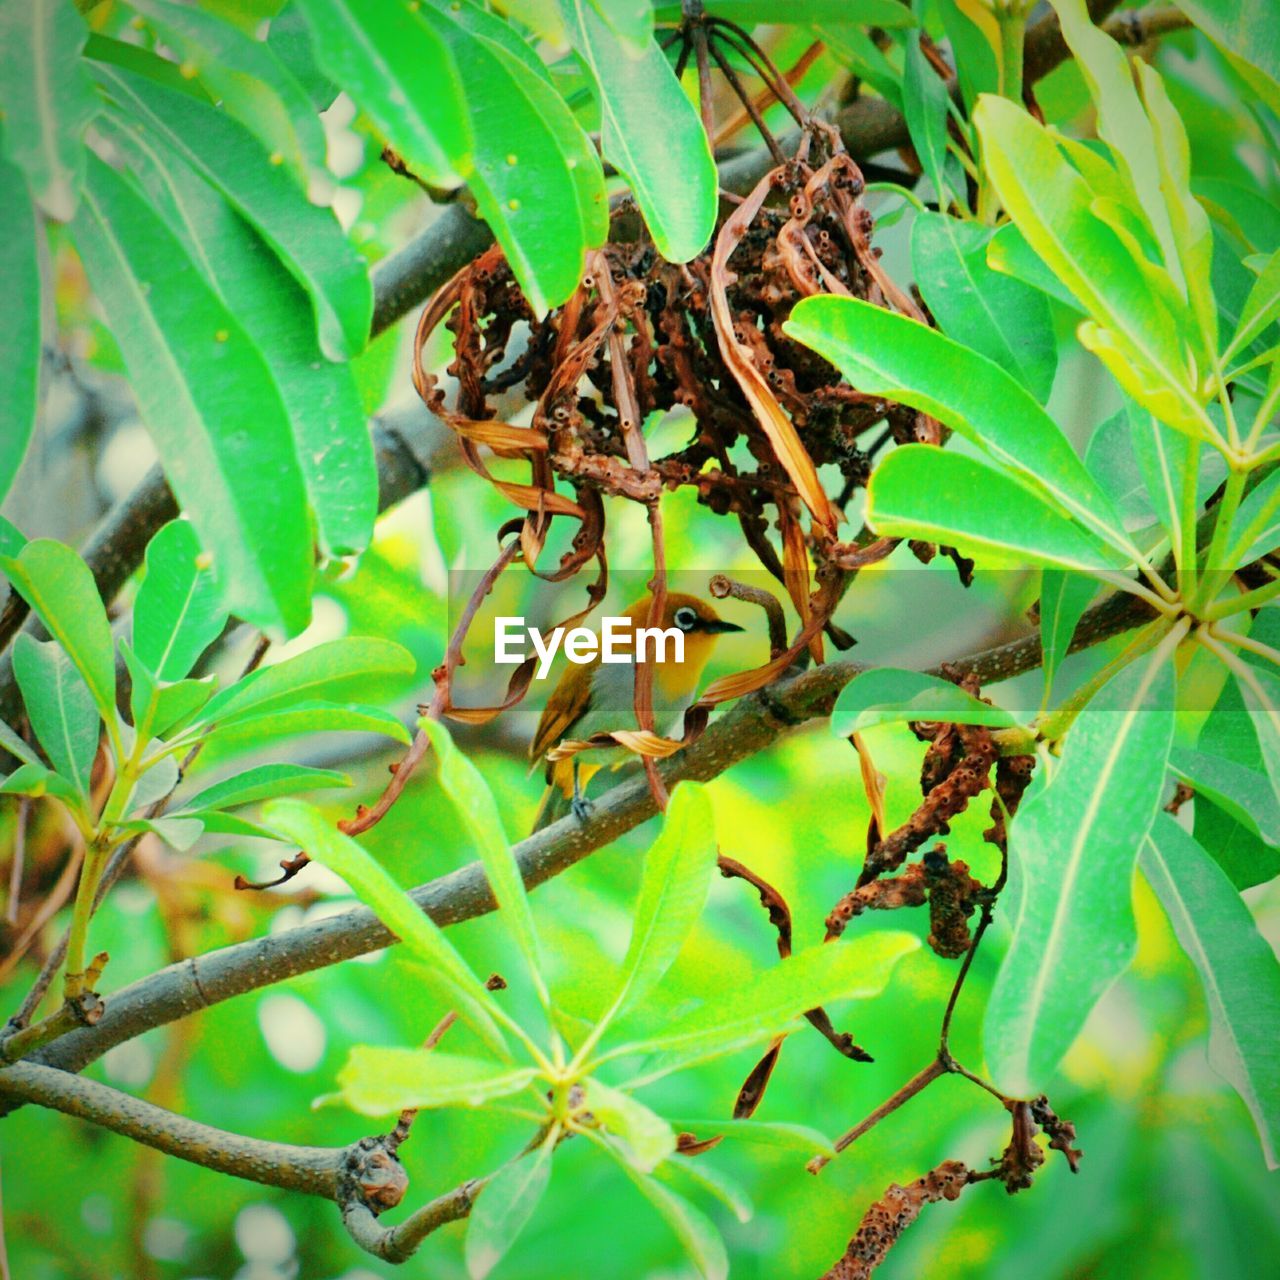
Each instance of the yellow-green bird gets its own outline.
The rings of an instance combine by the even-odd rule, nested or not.
[[[634,662],[603,663],[598,645],[596,656],[586,663],[570,663],[548,699],[528,754],[534,764],[564,739],[585,740],[596,734],[634,726]],[[710,604],[689,594],[669,593],[658,626],[665,630],[676,628],[683,634],[683,660],[654,661],[652,700],[655,727],[662,733],[670,729],[690,704],[719,636],[744,629],[721,618]],[[622,763],[633,754],[619,745],[586,749],[568,758],[546,763],[547,788],[532,830],[539,830],[571,812],[584,821],[590,807],[582,792],[592,775],[607,765]],[[646,625],[652,598],[647,595],[625,611],[633,633]]]

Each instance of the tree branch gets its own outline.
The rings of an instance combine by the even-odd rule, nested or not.
[[[361,908],[182,961],[112,993],[99,1023],[72,1031],[39,1051],[33,1061],[76,1072],[119,1043],[230,998],[388,946],[396,940],[371,911]],[[660,773],[668,788],[683,778],[708,781],[743,759],[766,748],[792,728],[828,714],[840,690],[866,667],[843,661],[800,672],[739,701],[709,727],[696,743],[660,764]],[[514,854],[530,889],[554,877],[656,813],[647,780],[640,775],[617,785],[595,800],[591,819],[584,824],[569,816],[515,845]],[[449,926],[493,911],[496,905],[481,865],[474,863],[409,891],[417,904],[440,926]],[[949,670],[974,673],[983,685],[1004,681],[1038,666],[1042,658],[1039,636],[1031,636],[947,663]],[[1072,642],[1073,652],[1141,624],[1151,616],[1147,606],[1132,596],[1117,595],[1086,612]]]
[[[353,1241],[367,1252],[387,1262],[398,1264],[405,1262],[415,1253],[427,1236],[444,1225],[468,1216],[484,1180],[471,1180],[440,1196],[418,1209],[402,1222],[392,1227],[383,1227],[368,1207],[356,1201],[342,1205],[342,1221]]]
[[[334,1199],[353,1148],[330,1148],[291,1145],[250,1138],[196,1122],[98,1082],[35,1063],[22,1062],[0,1070],[0,1092],[11,1099],[31,1102],[89,1121],[165,1153],[217,1171],[260,1183]]]

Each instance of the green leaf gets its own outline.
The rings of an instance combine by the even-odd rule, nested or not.
[[[17,557],[28,540],[22,532],[5,517],[0,516],[0,557]]]
[[[1016,868],[1018,890],[1014,931],[985,1013],[984,1038],[986,1057],[997,1086],[1016,1097],[1039,1092],[1104,992],[1129,964],[1137,944],[1130,889],[1133,867],[1161,798],[1174,721],[1174,672],[1163,648],[1136,661],[1112,678],[1081,712],[1066,737],[1061,759],[1047,785],[1022,806],[1010,830],[1010,861]]]
[[[454,806],[476,849],[506,925],[523,954],[532,983],[544,1008],[550,1009],[551,1003],[543,974],[540,944],[522,875],[510,848],[493,795],[478,769],[458,750],[445,726],[438,721],[423,718],[418,722],[430,739],[439,763],[439,778],[442,788]]]
[[[651,1177],[637,1171],[616,1146],[601,1138],[597,1144],[611,1155],[639,1190],[654,1206],[666,1221],[705,1280],[728,1280],[729,1266],[723,1242],[716,1228],[704,1214],[681,1196]]]
[[[283,166],[273,164],[269,154],[252,134],[225,112],[127,71],[100,63],[97,73],[114,100],[142,126],[178,153],[253,226],[308,295],[315,311],[321,348],[331,360],[344,360],[359,353],[367,344],[372,316],[373,295],[366,265],[347,240],[332,211],[312,204]]]
[[[1238,889],[1243,890],[1268,881],[1280,874],[1280,849],[1268,847],[1251,826],[1240,822],[1204,795],[1197,795],[1194,807],[1194,835],[1201,846],[1209,851]],[[1201,729],[1197,745],[1200,754],[1227,761],[1258,776],[1264,767],[1258,738],[1236,682],[1229,679]],[[1276,615],[1269,610],[1261,613],[1254,623],[1252,634],[1269,641],[1267,622]]]
[[[474,134],[474,173],[470,179],[481,211],[508,253],[531,300],[542,298],[552,307],[569,296],[581,278],[583,248],[603,244],[609,233],[609,202],[599,155],[557,90],[544,64],[507,24],[473,3],[434,1],[465,84]],[[503,127],[495,131],[489,121],[500,112]]]
[[[705,248],[713,233],[718,206],[718,174],[700,117],[682,89],[663,53],[652,39],[638,58],[614,35],[585,0],[561,0],[574,48],[594,81],[602,116],[602,145],[605,156],[627,179],[660,254],[671,262],[687,262]]]
[[[937,417],[1017,473],[1026,485],[1046,494],[1125,555],[1128,546],[1118,514],[1076,454],[1065,434],[1032,395],[998,364],[923,325],[861,300],[827,295],[803,300],[797,305],[783,330],[830,360],[860,392],[886,395]]]
[[[969,457],[933,446],[909,445],[897,447],[877,465],[868,488],[867,521],[879,534],[934,540],[979,554],[996,551],[1038,564],[1083,571],[1115,569],[1114,554],[1073,521],[1019,483]]]
[[[994,271],[1018,280],[1042,293],[1047,297],[1076,313],[1081,310],[1081,304],[1030,246],[1019,228],[1010,222],[996,229],[987,248],[987,263]]]
[[[0,325],[0,501],[7,494],[27,451],[38,413],[41,363],[41,280],[38,233],[35,213],[18,170],[0,160],[0,295],[7,299]]]
[[[279,59],[269,42],[254,38],[213,13],[169,0],[129,0],[130,7],[146,17],[189,72],[194,70],[211,89],[225,111],[259,137],[267,151],[288,166],[304,189],[314,178],[321,187],[328,185],[324,128],[304,88]]]
[[[869,997],[880,993],[899,959],[920,947],[918,939],[906,933],[882,931],[859,940],[858,945],[817,946],[797,954],[762,972],[751,985],[692,1013],[659,1035],[610,1047],[598,1060],[645,1054],[657,1056],[627,1083],[634,1089],[679,1070],[757,1044],[789,1029],[804,1012],[835,1000]]]
[[[444,40],[407,5],[376,0],[296,0],[311,29],[318,61],[328,76],[350,93],[412,170],[425,181],[442,186],[462,179],[469,165],[471,140],[455,63]]]
[[[1097,591],[1097,581],[1086,576],[1046,567],[1042,572],[1040,599],[1040,631],[1042,647],[1042,661],[1046,699],[1051,692],[1055,675],[1061,662],[1066,656],[1079,621]]]
[[[43,767],[37,754],[29,744],[12,728],[6,723],[0,720],[0,749],[2,749],[23,763]]]
[[[713,1119],[674,1118],[671,1123],[683,1131],[688,1131],[698,1135],[722,1133],[727,1141],[735,1140],[796,1151],[806,1154],[825,1154],[831,1156],[836,1154],[832,1141],[822,1133],[807,1126],[785,1122],[764,1122],[756,1120],[738,1119],[728,1120],[721,1117]]]
[[[656,1177],[666,1183],[683,1181],[692,1183],[698,1188],[715,1197],[732,1213],[739,1223],[746,1223],[754,1216],[754,1208],[750,1198],[742,1186],[718,1168],[701,1159],[688,1158],[666,1163],[656,1171]]]
[[[111,132],[171,229],[181,238],[191,257],[260,350],[289,417],[296,450],[326,552],[343,555],[358,552],[368,544],[377,510],[377,469],[367,423],[351,364],[336,364],[323,358],[305,294],[264,242],[224,199],[167,148],[155,146],[147,134],[113,118]]]
[[[154,834],[177,851],[182,852],[189,850],[204,833],[204,824],[197,818],[191,815],[175,816],[169,817],[158,817],[154,819],[139,818],[118,824],[117,829],[123,833],[135,835],[146,833]]]
[[[272,763],[253,768],[214,784],[186,800],[182,804],[182,811],[231,808],[304,791],[352,786],[351,777],[338,771],[284,763]]]
[[[1196,751],[1181,749],[1171,753],[1170,763],[1173,770],[1192,785],[1198,796],[1203,795],[1273,847],[1280,847],[1280,803],[1271,792],[1267,778],[1257,771],[1225,758]]]
[[[1280,965],[1239,894],[1203,848],[1168,815],[1158,814],[1143,850],[1142,868],[1164,907],[1181,944],[1199,974],[1210,1016],[1209,1060],[1214,1069],[1233,1085],[1252,1114],[1269,1168],[1280,1166],[1280,1041],[1274,1032],[1280,1021]]]
[[[246,715],[226,725],[217,724],[206,736],[222,745],[251,742],[256,744],[268,740],[320,732],[356,732],[381,734],[408,745],[411,739],[408,730],[395,716],[378,708],[354,703],[342,703],[308,699],[284,707]]]
[[[660,835],[646,853],[629,946],[622,964],[619,989],[601,1027],[630,1005],[634,1005],[662,979],[684,945],[702,911],[717,863],[718,850],[713,813],[707,792],[701,784],[683,781],[673,792]]]
[[[488,1180],[468,1219],[464,1250],[467,1271],[472,1280],[483,1280],[505,1255],[533,1216],[549,1185],[552,1156],[560,1131],[553,1129],[535,1151],[511,1161]]]
[[[843,687],[831,714],[831,729],[836,736],[845,737],[877,725],[906,721],[929,721],[1011,727],[1018,723],[1017,718],[1004,709],[980,701],[953,683],[917,672],[892,668],[880,668],[862,673]]]
[[[49,795],[57,797],[73,809],[84,812],[85,800],[73,782],[39,764],[24,763],[0,784],[0,794],[29,796],[36,799]],[[93,820],[85,813],[87,822]]]
[[[278,833],[265,827],[260,823],[220,810],[202,810],[191,815],[202,823],[206,834],[218,834],[269,840],[277,842],[282,842]]]
[[[1237,684],[1255,729],[1261,750],[1262,763],[1271,782],[1274,795],[1280,801],[1280,678],[1272,671],[1246,663],[1240,670],[1235,672]]]
[[[299,845],[310,857],[340,875],[357,895],[402,942],[411,953],[425,962],[456,1002],[459,1016],[474,1029],[491,1049],[507,1057],[506,1043],[492,1016],[495,1008],[492,996],[445,937],[440,929],[358,843],[341,833],[315,808],[299,800],[277,799],[264,806],[263,823]],[[401,1106],[438,1104],[402,1102],[376,1111],[375,1115]],[[374,1082],[364,1081],[361,1087],[372,1090]],[[420,1055],[435,1060],[436,1053]]]
[[[945,208],[952,202],[952,195],[944,174],[947,152],[947,136],[949,99],[947,86],[926,58],[920,46],[921,35],[913,30],[904,36],[903,108],[910,136],[921,165],[933,186],[939,208]]]
[[[170,683],[159,681],[137,657],[129,643],[121,639],[120,646],[131,680],[130,701],[134,729],[145,739],[158,738],[174,727],[195,715],[213,695],[217,687],[216,677],[212,675],[198,680],[185,679]]]
[[[649,0],[590,0],[592,8],[614,33],[638,55],[643,55],[654,34],[654,13]]]
[[[1250,290],[1245,302],[1234,333],[1223,356],[1223,362],[1228,366],[1233,357],[1250,347],[1280,315],[1280,249],[1269,257]]]
[[[56,771],[76,784],[81,793],[87,795],[90,773],[98,746],[101,721],[91,693],[64,651],[56,641],[38,642],[24,631],[17,636],[13,649],[13,668],[33,731]]]
[[[586,1083],[586,1106],[609,1133],[622,1140],[626,1145],[629,1162],[637,1171],[648,1174],[676,1151],[676,1137],[670,1123],[628,1094],[591,1077]]]
[[[1094,194],[1083,177],[1069,164],[1050,135],[1021,108],[1005,100],[984,95],[974,113],[989,176],[1003,204],[1031,247],[1074,295],[1096,323],[1083,335],[1123,387],[1169,424],[1194,434],[1204,434],[1207,420],[1202,406],[1188,387],[1189,373],[1183,357],[1183,338],[1172,315],[1152,292],[1151,282],[1126,243],[1093,212]]]
[[[76,552],[61,542],[39,538],[27,543],[16,557],[0,557],[0,566],[54,639],[61,645],[84,679],[101,714],[108,724],[115,724],[115,672],[111,628],[92,573]]]
[[[98,297],[110,300],[110,320],[140,405],[180,504],[194,523],[201,545],[214,556],[214,570],[226,607],[262,628],[298,632],[308,621],[312,556],[304,487],[284,409],[260,352],[200,274],[173,233],[133,187],[106,164],[91,161],[84,203],[72,226],[77,246]],[[251,432],[244,424],[245,405],[253,405]]]
[[[1048,302],[1042,292],[987,265],[987,252],[995,231],[947,215],[925,211],[917,215],[912,227],[911,246],[913,271],[925,301],[943,331],[959,343],[985,356],[1015,377],[1042,404],[1048,400],[1057,367],[1057,349]]]
[[[62,221],[70,220],[76,209],[84,179],[86,155],[82,140],[86,125],[97,115],[101,104],[79,57],[88,36],[86,25],[71,0],[29,0],[0,6],[0,100],[4,109],[4,155],[23,171],[35,200],[49,217]]]
[[[261,668],[219,693],[205,708],[205,718],[223,725],[252,713],[256,716],[272,711],[286,710],[290,704],[323,696],[328,698],[358,687],[369,678],[412,674],[416,665],[412,655],[402,645],[375,637],[356,636],[337,639],[319,644],[289,659]]]
[[[187,676],[200,654],[222,633],[227,617],[209,560],[203,556],[194,528],[187,520],[173,520],[161,528],[147,546],[145,576],[136,596],[133,612],[133,648],[139,658],[160,681],[175,681]]]
[[[515,1067],[433,1049],[383,1048],[356,1044],[337,1076],[343,1099],[351,1109],[368,1116],[381,1117],[406,1108],[481,1107],[494,1099],[509,1096],[525,1089],[538,1074],[534,1067]]]

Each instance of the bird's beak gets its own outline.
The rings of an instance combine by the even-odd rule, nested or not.
[[[717,634],[743,632],[745,629],[740,625],[720,619],[703,621],[701,629],[708,633]]]

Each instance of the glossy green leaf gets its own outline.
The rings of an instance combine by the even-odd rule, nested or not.
[[[162,681],[175,681],[187,676],[200,654],[220,635],[228,618],[209,561],[204,557],[193,526],[186,520],[175,520],[162,527],[147,545],[146,573],[135,600],[133,611],[133,647],[139,659]]]
[[[14,729],[4,722],[0,720],[0,748],[23,763],[40,766],[40,761],[36,752]]]
[[[289,167],[305,190],[313,179],[322,187],[328,184],[324,128],[303,86],[292,75],[267,41],[254,38],[222,18],[199,7],[177,3],[173,0],[129,0],[130,7],[144,16],[189,72],[194,71],[216,96],[225,111],[259,137],[269,154]]]
[[[253,341],[266,362],[290,420],[295,446],[326,552],[343,555],[361,551],[369,541],[377,509],[377,469],[368,427],[352,367],[323,359],[306,296],[265,243],[225,200],[177,157],[125,121],[112,132],[160,212]]]
[[[1246,889],[1280,876],[1280,849],[1268,846],[1255,832],[1256,823],[1247,825],[1200,793],[1194,804],[1194,835],[1203,848],[1209,851],[1238,889]],[[1201,729],[1196,745],[1198,752],[1265,778],[1261,750],[1256,732],[1235,679],[1228,679]],[[1264,610],[1255,620],[1250,633],[1270,644],[1280,640],[1280,618],[1273,610]]]
[[[0,515],[0,557],[17,557],[29,540],[11,521]],[[0,566],[0,576],[4,575],[3,570]]]
[[[262,815],[263,823],[299,845],[310,857],[340,875],[360,898],[416,957],[424,961],[450,993],[460,1017],[476,1031],[490,1048],[506,1057],[506,1044],[492,1016],[494,1007],[492,995],[476,977],[439,928],[360,845],[340,832],[316,808],[295,799],[277,799],[265,805]],[[405,1101],[374,1110],[374,1115],[409,1105],[439,1105],[434,1103]],[[377,1082],[365,1080],[361,1087],[372,1090]],[[415,1051],[404,1051],[412,1063]],[[419,1054],[435,1061],[437,1054]],[[389,1077],[380,1086],[388,1089]]]
[[[0,795],[23,795],[38,799],[47,795],[54,796],[72,808],[84,811],[85,805],[84,798],[74,783],[40,764],[24,763],[0,784]],[[93,820],[86,815],[88,822]]]
[[[185,800],[182,806],[184,811],[231,808],[304,791],[351,786],[351,777],[338,771],[284,763],[272,763],[253,768],[214,784]]]
[[[302,10],[303,0],[289,0],[270,20],[267,42],[279,61],[303,88],[315,110],[324,111],[330,107],[338,95],[339,89],[321,68],[310,26]]]
[[[898,447],[876,466],[868,491],[867,520],[882,535],[922,538],[960,547],[978,554],[998,552],[1038,564],[1083,571],[1115,568],[1115,555],[1075,522],[1032,491],[970,457],[932,446],[909,445]]]
[[[675,788],[659,836],[646,853],[628,949],[623,961],[619,989],[610,1011],[610,1017],[642,999],[664,976],[685,943],[703,909],[717,861],[718,850],[712,808],[705,788],[697,782],[683,782]]]
[[[654,12],[649,0],[590,0],[591,6],[608,27],[638,55],[643,54],[652,38],[654,30]]]
[[[984,1028],[985,1054],[996,1085],[1014,1096],[1032,1096],[1044,1087],[1099,999],[1130,962],[1137,944],[1130,885],[1136,860],[1162,796],[1174,718],[1174,673],[1168,657],[1159,650],[1140,658],[1111,679],[1084,708],[1066,736],[1062,756],[1047,785],[1020,808],[1010,832],[1010,859],[1016,870],[1014,931],[987,1007]]]
[[[145,833],[154,834],[178,852],[188,851],[204,833],[204,825],[198,818],[185,815],[180,816],[132,819],[119,825],[118,829],[127,834],[137,835]]]
[[[911,241],[913,271],[925,301],[944,334],[983,355],[1013,375],[1042,404],[1048,400],[1057,367],[1057,349],[1048,303],[1041,291],[988,267],[987,253],[994,231],[950,216],[926,211],[915,216]]]
[[[0,99],[4,113],[3,149],[6,157],[22,170],[36,202],[50,217],[65,222],[75,214],[85,174],[84,130],[102,105],[79,57],[89,32],[72,0],[24,0],[0,6]]]
[[[698,1159],[684,1159],[666,1163],[655,1172],[657,1179],[668,1184],[675,1183],[691,1183],[698,1189],[711,1195],[727,1208],[740,1224],[751,1220],[755,1211],[750,1197],[742,1186],[717,1166]]]
[[[441,186],[461,180],[469,168],[471,140],[455,63],[445,41],[407,5],[375,0],[296,0],[312,31],[317,58],[324,71],[355,99],[417,176]]]
[[[1028,243],[1093,318],[1092,347],[1124,388],[1172,425],[1196,433],[1204,431],[1205,412],[1189,388],[1182,339],[1173,316],[1152,293],[1147,276],[1120,237],[1093,213],[1094,195],[1083,177],[1069,164],[1050,135],[1021,108],[1005,100],[984,95],[974,112],[987,170],[1002,202]]]
[[[0,322],[0,501],[6,495],[23,460],[34,429],[38,409],[41,362],[41,283],[38,231],[35,213],[19,171],[0,159],[0,293],[7,301]]]
[[[58,642],[81,673],[103,718],[113,724],[116,713],[114,652],[110,624],[91,571],[78,554],[64,544],[43,538],[26,543],[17,557],[0,557],[0,569],[8,576],[15,589],[26,599],[51,636]]]
[[[1242,538],[1247,530],[1251,535],[1250,541],[1232,558],[1235,563],[1221,567],[1234,568],[1238,564],[1248,564],[1280,546],[1280,469],[1268,475],[1250,491],[1240,506],[1233,527]]]
[[[672,1126],[660,1116],[626,1092],[611,1087],[592,1077],[586,1084],[586,1106],[607,1131],[625,1143],[630,1164],[641,1173],[649,1173],[676,1151],[676,1137]]]
[[[832,1156],[836,1154],[833,1142],[817,1130],[807,1126],[786,1122],[715,1118],[693,1119],[683,1117],[671,1120],[681,1130],[700,1136],[723,1132],[726,1141],[738,1141],[795,1151],[810,1155],[821,1154]]]
[[[228,114],[128,71],[100,64],[98,74],[113,99],[145,129],[173,149],[207,181],[256,229],[311,300],[322,350],[331,360],[344,360],[359,353],[368,342],[374,296],[365,263],[347,240],[333,212],[312,204],[284,167],[275,164],[259,140]]]
[[[1280,678],[1273,670],[1246,663],[1236,674],[1237,684],[1253,724],[1261,750],[1262,763],[1271,782],[1275,798],[1280,801]]]
[[[345,1103],[355,1111],[373,1117],[387,1116],[405,1108],[480,1107],[493,1100],[523,1091],[537,1075],[536,1068],[513,1067],[486,1060],[435,1050],[378,1047],[357,1045],[352,1048],[337,1078]]]
[[[296,703],[290,702],[277,709],[268,709],[238,717],[227,725],[217,724],[207,735],[224,745],[262,742],[286,737],[324,732],[351,732],[380,734],[405,744],[411,740],[408,730],[395,716],[379,708],[353,703],[332,702],[321,699],[305,699]]]
[[[729,1265],[723,1242],[716,1228],[706,1216],[683,1197],[653,1178],[637,1171],[617,1147],[604,1139],[598,1144],[613,1157],[635,1185],[665,1219],[704,1280],[728,1280]]]
[[[1205,796],[1272,846],[1280,847],[1280,803],[1271,792],[1267,778],[1259,772],[1222,757],[1180,748],[1171,754],[1170,763],[1174,772],[1192,784],[1197,796]]]
[[[857,945],[819,946],[803,951],[760,973],[749,986],[692,1013],[659,1035],[612,1046],[601,1059],[644,1054],[656,1055],[628,1084],[634,1088],[699,1063],[761,1043],[786,1030],[808,1010],[836,1000],[866,998],[881,992],[898,961],[921,945],[916,938],[906,933],[881,931],[859,940]]]
[[[550,998],[544,979],[540,943],[520,869],[511,851],[494,797],[479,770],[458,750],[445,726],[438,721],[423,718],[419,723],[430,739],[439,764],[438,773],[441,786],[455,808],[478,854],[506,927],[523,954],[531,980],[544,1008],[550,1008]]]
[[[19,634],[13,647],[13,668],[33,731],[55,770],[76,784],[82,794],[87,794],[90,773],[97,750],[101,728],[100,716],[92,695],[78,672],[56,641],[38,642],[25,632]]]
[[[1086,467],[1106,493],[1128,529],[1143,528],[1152,524],[1156,519],[1145,478],[1134,454],[1130,414],[1123,408],[1102,421],[1092,432],[1085,454]]]
[[[192,718],[212,697],[217,688],[216,677],[211,676],[200,679],[182,679],[172,682],[158,680],[137,656],[127,641],[120,640],[120,648],[131,680],[130,701],[134,729],[148,739],[161,737],[176,726]]]
[[[635,56],[602,21],[587,0],[562,0],[566,21],[576,52],[594,81],[602,116],[602,144],[605,157],[625,176],[661,255],[672,262],[686,262],[705,248],[713,233],[718,205],[718,174],[701,121],[657,44],[651,40],[642,56]]]
[[[268,711],[283,710],[302,699],[331,698],[346,690],[358,688],[361,682],[373,677],[411,674],[415,667],[413,656],[398,643],[374,637],[356,636],[327,641],[283,661],[261,668],[219,693],[206,709],[206,717],[222,724],[249,714],[261,715]]]
[[[1081,304],[1030,246],[1017,226],[1010,222],[996,229],[987,247],[987,263],[994,271],[1011,277],[1041,292],[1048,298],[1077,313],[1081,310]]]
[[[1198,972],[1210,1015],[1209,1063],[1238,1091],[1254,1119],[1269,1168],[1280,1166],[1280,1041],[1274,1032],[1280,1023],[1280,964],[1239,894],[1205,850],[1168,815],[1158,814],[1143,850],[1142,868],[1169,916],[1179,941]]]
[[[467,1271],[472,1280],[483,1280],[505,1255],[534,1214],[549,1185],[552,1157],[559,1134],[554,1129],[535,1150],[510,1162],[488,1180],[468,1219],[464,1250]]]
[[[903,108],[911,139],[924,172],[932,182],[938,207],[945,209],[954,199],[944,175],[947,154],[949,97],[947,86],[925,56],[920,46],[920,35],[911,30],[904,38]]]
[[[1228,362],[1239,353],[1246,350],[1280,315],[1280,250],[1276,250],[1267,260],[1248,294],[1235,331],[1223,356],[1224,362]]]
[[[214,556],[214,570],[226,608],[261,627],[294,633],[309,619],[312,548],[306,522],[306,496],[284,408],[259,350],[206,282],[176,237],[133,187],[105,163],[91,161],[84,204],[73,225],[76,244],[98,296],[111,299],[110,321],[147,423],[179,502],[194,524],[202,546]]]
[[[836,736],[844,737],[881,724],[909,721],[923,721],[986,725],[994,727],[1011,727],[1018,723],[1015,717],[1003,708],[981,702],[953,683],[921,673],[887,667],[874,669],[859,675],[842,689],[831,715],[831,729]]]
[[[129,812],[135,814],[141,812],[146,817],[145,811],[150,805],[171,794],[180,780],[180,771],[177,759],[171,753],[160,757],[143,770],[128,800]],[[158,745],[155,740],[148,740],[147,747],[152,748]],[[151,754],[149,749],[144,754]]]
[[[1045,568],[1042,572],[1039,604],[1043,670],[1046,699],[1051,691],[1055,675],[1062,660],[1066,657],[1078,623],[1097,590],[1097,582],[1089,577],[1053,568]]]
[[[503,248],[533,308],[539,314],[564,301],[578,287],[584,263],[585,232],[580,205],[582,195],[575,172],[582,159],[580,137],[561,98],[544,81],[496,40],[475,38],[453,15],[450,0],[429,0],[421,15],[447,45],[454,59],[470,116],[473,162],[466,176],[479,210]],[[470,0],[457,0],[465,13]]]
[[[1027,485],[1048,495],[1104,540],[1127,555],[1120,518],[1057,424],[1018,381],[992,360],[919,323],[858,299],[827,296],[809,298],[798,304],[783,329],[827,358],[862,392],[885,395],[933,415],[981,447],[997,461],[1014,469]]]

